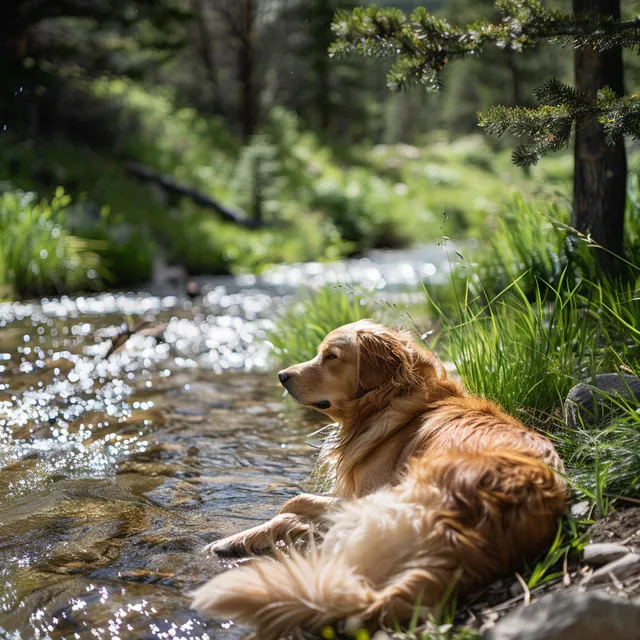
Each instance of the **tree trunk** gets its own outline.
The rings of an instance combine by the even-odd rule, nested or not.
[[[257,96],[255,72],[256,51],[255,10],[254,0],[244,0],[242,19],[242,27],[239,50],[239,76],[241,87],[241,119],[242,137],[246,141],[255,133],[258,123],[258,114],[259,106]]]
[[[331,123],[330,70],[330,61],[328,50],[333,38],[331,27],[334,12],[329,0],[317,0],[312,8],[310,32],[313,43],[313,60],[312,65],[314,76],[314,101],[318,119],[317,125],[320,130],[326,133]]]
[[[204,0],[192,0],[191,8],[196,18],[198,33],[198,41],[197,46],[204,69],[211,87],[212,97],[211,111],[218,114],[221,111],[219,103],[219,85],[218,74],[213,45],[213,36],[209,27],[208,14]]]
[[[606,144],[602,125],[595,121],[577,122],[576,128],[574,156],[575,168],[572,225],[581,232],[590,233],[592,238],[610,252],[622,256],[627,165],[624,141],[620,139],[613,147]],[[622,55],[621,47],[615,47],[600,53],[586,46],[575,50],[574,64],[575,84],[577,89],[594,97],[601,88],[608,86],[620,95],[624,94]],[[616,20],[620,20],[620,0],[573,0],[574,13],[587,13],[611,16]],[[599,255],[601,266],[608,272],[616,271],[620,263],[609,253],[600,250]]]

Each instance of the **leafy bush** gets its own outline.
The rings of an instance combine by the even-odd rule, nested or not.
[[[64,228],[70,197],[59,187],[50,202],[45,199],[38,201],[36,194],[17,191],[5,191],[0,196],[0,287],[22,297],[98,288],[104,274],[99,256],[95,252],[96,245],[73,236]]]

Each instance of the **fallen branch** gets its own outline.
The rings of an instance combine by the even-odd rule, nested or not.
[[[249,228],[259,228],[265,226],[262,222],[248,217],[242,213],[231,210],[218,202],[211,197],[177,182],[172,177],[160,174],[147,166],[136,162],[126,162],[124,166],[126,171],[143,180],[152,182],[158,185],[168,192],[185,196],[201,206],[215,210],[222,218],[233,223]]]

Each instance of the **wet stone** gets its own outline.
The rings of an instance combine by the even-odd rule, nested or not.
[[[612,562],[621,558],[629,553],[629,549],[619,544],[609,543],[593,543],[586,546],[583,550],[583,560],[589,564],[599,566]]]
[[[640,605],[595,592],[573,592],[548,594],[526,607],[520,607],[505,617],[491,630],[485,636],[486,640],[602,640],[603,638],[619,640],[637,640],[640,626]]]

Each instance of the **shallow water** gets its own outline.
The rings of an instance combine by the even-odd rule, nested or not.
[[[329,265],[298,265],[269,272],[260,277],[201,279],[203,297],[193,304],[179,297],[144,294],[113,294],[0,305],[0,638],[212,639],[241,637],[247,632],[223,620],[202,619],[189,610],[188,590],[233,563],[201,556],[199,550],[208,542],[270,518],[287,498],[311,487],[308,479],[314,464],[314,450],[305,444],[306,435],[322,424],[322,420],[283,401],[275,374],[268,372],[269,346],[265,337],[279,308],[289,303],[296,287],[349,281],[400,300],[411,299],[410,289],[423,277],[439,277],[445,256],[435,248],[400,253],[379,252],[366,259]],[[142,317],[149,319],[153,328],[167,324],[162,339],[137,334],[107,359],[106,354],[127,318],[130,323]]]

